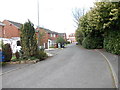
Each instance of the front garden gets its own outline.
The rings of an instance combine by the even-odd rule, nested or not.
[[[45,53],[43,49],[39,49],[37,43],[36,35],[35,32],[34,25],[28,20],[29,21],[24,24],[23,25],[20,30],[21,30],[21,36],[20,34],[21,43],[21,47],[22,47],[20,51],[15,51],[17,52],[13,54],[12,51],[10,44],[6,43],[8,44],[4,44],[2,43],[1,59],[1,64],[5,65],[6,64],[23,64],[36,63],[42,60],[44,60],[48,57],[46,53]]]

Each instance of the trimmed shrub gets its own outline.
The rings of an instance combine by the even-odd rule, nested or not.
[[[104,47],[106,50],[107,51],[111,53],[120,55],[120,31],[118,30],[114,31],[116,30],[111,31],[107,32],[107,33],[104,39]]]
[[[15,55],[17,60],[18,59],[20,58],[20,55],[18,51],[16,51]]]
[[[4,44],[2,47],[4,58],[5,56],[5,62],[10,62],[12,57],[12,50],[10,46],[10,44]]]
[[[103,38],[101,37],[95,37],[87,36],[87,38],[86,36],[82,42],[82,46],[85,48],[90,49],[94,49],[103,48]]]
[[[39,54],[35,57],[38,58],[39,60],[43,60],[47,58],[48,57],[46,53],[42,50],[39,50],[38,53]]]

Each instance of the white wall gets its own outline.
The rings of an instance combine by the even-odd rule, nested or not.
[[[4,38],[0,38],[0,41],[4,40],[3,41],[4,44],[9,43],[11,45],[12,51],[14,54],[17,50],[18,52],[21,48],[21,46],[17,46],[17,41],[21,40],[20,39],[19,37],[15,37],[15,38],[8,39]]]

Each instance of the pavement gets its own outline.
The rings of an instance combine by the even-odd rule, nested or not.
[[[108,59],[112,65],[113,69],[114,69],[117,76],[118,76],[118,55],[112,54],[107,52],[103,49],[97,49],[104,54]]]
[[[63,49],[64,50],[59,51],[59,53],[53,57],[49,58],[48,59],[26,67],[9,73],[3,74],[0,78],[2,77],[2,87],[5,88],[115,88],[115,84],[111,75],[110,69],[107,64],[104,57],[101,56],[100,53],[96,52],[95,50],[91,50],[85,49],[79,46],[74,45],[76,44],[70,44],[72,45],[68,45],[67,48]]]
[[[58,54],[63,48],[52,48],[48,49],[45,49],[45,51],[48,55],[49,56],[54,56]]]
[[[118,82],[120,79],[118,78],[119,75],[118,75],[118,72],[120,72],[120,69],[118,69],[118,67],[119,66],[118,63],[120,63],[119,61],[119,56],[118,55],[112,54],[107,52],[107,53],[105,49],[97,49],[98,51],[101,52],[109,61],[110,62],[111,68],[113,71],[112,72],[115,78],[115,80],[117,87],[120,86],[120,82]],[[118,70],[119,70],[119,71]],[[118,84],[119,84],[119,85]]]

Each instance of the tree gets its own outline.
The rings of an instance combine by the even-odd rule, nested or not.
[[[64,44],[66,42],[64,38],[62,37],[58,37],[56,41],[56,43]]]
[[[82,17],[84,14],[85,9],[83,8],[84,9],[76,8],[72,11],[72,12],[74,20],[74,21],[76,24],[78,28],[80,17]]]
[[[21,36],[20,34],[21,41],[22,51],[24,52],[24,56],[28,58],[29,57],[36,56],[37,54],[38,49],[37,44],[36,36],[34,26],[28,19],[28,22],[27,22],[22,26],[21,31]]]
[[[44,44],[45,32],[39,32],[38,34],[40,35],[39,40],[40,42],[40,46],[43,46]]]

